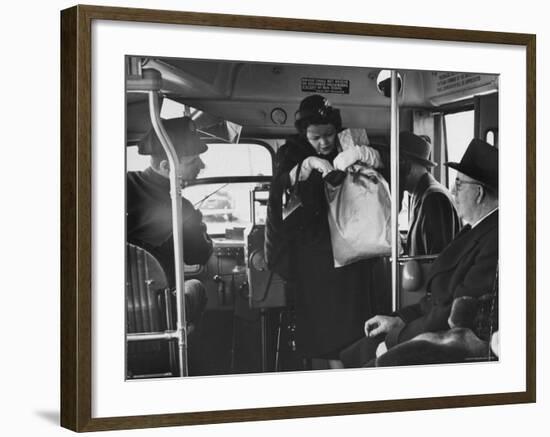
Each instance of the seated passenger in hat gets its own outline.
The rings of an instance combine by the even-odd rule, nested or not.
[[[412,256],[419,255],[439,254],[453,239],[460,229],[460,222],[451,195],[448,190],[433,177],[429,170],[437,164],[430,160],[431,146],[425,139],[409,132],[404,131],[399,134],[400,164],[403,168],[401,172],[403,176],[403,187],[411,196],[409,207],[409,228],[407,236],[407,253]]]
[[[452,191],[460,218],[467,224],[448,246],[439,255],[435,261],[428,277],[426,294],[419,303],[402,308],[390,315],[376,315],[365,322],[365,337],[341,353],[341,359],[346,367],[357,367],[370,363],[376,357],[395,346],[411,339],[422,333],[444,331],[449,329],[449,319],[453,302],[457,298],[467,296],[478,299],[496,288],[495,280],[498,261],[498,149],[481,140],[474,139],[469,145],[460,163],[447,163],[446,165],[457,170],[458,174]]]
[[[166,273],[168,282],[174,288],[175,276],[169,172],[170,168],[168,159],[153,127],[139,144],[139,154],[150,155],[150,165],[145,171],[127,172],[127,194],[126,217],[127,241],[146,249],[158,259]],[[192,120],[188,116],[162,121],[167,133],[171,140],[180,160],[180,175],[184,181],[194,180],[205,166],[199,155],[207,150],[206,144],[199,138]],[[206,226],[202,220],[202,214],[186,199],[182,196],[184,259],[187,264],[205,264],[212,253],[212,242],[206,231]],[[206,296],[203,284],[196,280],[186,280],[185,289],[188,317],[192,319],[198,315],[189,313],[191,307],[197,312],[202,312],[206,304]]]
[[[410,256],[439,254],[453,239],[460,229],[460,221],[451,195],[448,190],[433,177],[429,170],[438,165],[430,159],[431,151],[431,145],[425,138],[403,130],[399,135],[399,170],[400,202],[403,196],[403,192],[407,191],[411,196],[409,206],[409,228],[405,248],[405,252]],[[388,147],[384,145],[373,145],[380,153],[381,171],[384,176],[389,179],[390,157]]]

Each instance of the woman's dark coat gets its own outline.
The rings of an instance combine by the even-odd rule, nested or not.
[[[289,287],[295,292],[296,326],[296,340],[298,352],[305,357],[338,358],[338,352],[363,336],[364,321],[377,310],[374,306],[375,298],[369,295],[373,261],[367,260],[339,268],[334,267],[327,214],[327,205],[324,190],[324,183],[319,172],[313,171],[306,181],[298,182],[297,189],[303,205],[282,222],[283,194],[291,189],[289,173],[295,166],[309,156],[317,156],[315,151],[305,138],[293,137],[277,152],[276,169],[270,190],[266,231],[266,256],[269,267],[290,278]],[[336,150],[329,156],[319,156],[331,161],[338,155]]]

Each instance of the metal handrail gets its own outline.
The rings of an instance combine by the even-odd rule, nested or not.
[[[183,221],[181,194],[182,178],[179,170],[180,164],[179,159],[171,141],[165,130],[160,118],[159,95],[159,90],[150,90],[148,93],[150,114],[153,127],[165,152],[169,162],[169,174],[172,217],[176,294],[176,329],[178,342],[179,368],[180,376],[188,376],[187,337],[187,326],[184,293]]]
[[[396,311],[399,306],[399,265],[397,261],[399,254],[399,236],[398,218],[400,206],[399,203],[399,116],[398,93],[398,85],[397,70],[391,70],[391,88],[390,147],[391,151],[390,156],[391,200],[391,229],[392,241],[391,254],[392,262],[391,266],[392,278],[392,311]]]
[[[181,194],[182,178],[180,174],[180,163],[175,149],[161,121],[159,100],[162,83],[162,76],[157,70],[137,68],[136,73],[127,83],[127,89],[136,92],[147,92],[150,116],[153,128],[163,148],[169,163],[169,174],[174,251],[176,298],[176,330],[159,333],[126,333],[126,341],[142,341],[158,339],[163,340],[178,339],[179,371],[180,377],[188,376],[187,331],[184,291],[183,223]]]
[[[403,255],[398,257],[398,261],[400,262],[417,261],[431,261],[435,260],[438,256],[437,254],[432,254],[434,255]]]
[[[160,332],[144,333],[128,333],[126,336],[127,341],[138,341],[161,340],[170,340],[178,338],[179,334],[176,330],[171,331]]]
[[[162,340],[171,340],[179,338],[180,334],[177,330],[166,330],[168,331],[156,332],[134,333],[127,333],[126,336],[127,341],[139,341]],[[192,326],[189,328],[189,332],[193,331]]]

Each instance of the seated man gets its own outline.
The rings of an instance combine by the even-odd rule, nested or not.
[[[365,326],[366,337],[360,340],[341,353],[342,362],[348,367],[362,366],[387,350],[422,333],[449,330],[448,321],[454,299],[464,296],[478,298],[493,290],[498,260],[498,149],[480,140],[474,139],[469,145],[460,163],[446,163],[450,167],[456,169],[458,173],[453,190],[458,214],[467,225],[441,253],[435,261],[427,281],[427,293],[418,304],[405,307],[391,315],[377,315],[366,321]]]
[[[446,188],[434,179],[428,169],[438,164],[430,161],[431,146],[425,139],[404,130],[399,137],[400,156],[404,165],[404,188],[411,196],[409,215],[409,230],[407,236],[407,253],[412,256],[438,254],[451,242],[460,229],[460,224],[457,212],[450,194]]]
[[[175,286],[175,274],[172,224],[172,214],[169,175],[169,162],[153,128],[149,132],[139,144],[139,153],[143,155],[151,155],[150,166],[145,171],[127,173],[127,241],[146,249],[158,259],[165,271],[170,288]],[[184,181],[194,180],[205,166],[199,155],[207,150],[207,146],[200,139],[190,118],[185,117],[162,121],[180,159],[180,172]],[[202,220],[202,214],[186,199],[182,197],[184,257],[186,264],[205,264],[212,253],[212,242],[206,232],[206,226]],[[191,312],[202,312],[206,304],[206,297],[204,286],[198,280],[185,280],[186,311],[191,319],[197,316]]]

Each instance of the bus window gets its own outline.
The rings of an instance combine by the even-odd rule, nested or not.
[[[259,182],[232,182],[230,177],[247,176],[272,176],[272,156],[268,149],[258,144],[252,143],[227,144],[223,143],[210,143],[206,152],[200,156],[206,166],[201,172],[198,179],[217,177],[227,178],[227,182],[207,183],[186,187],[183,192],[184,197],[191,201],[201,212],[209,234],[214,235],[228,235],[232,233],[227,230],[243,228],[251,224],[250,215],[250,192],[257,186]],[[259,220],[265,222],[265,216]]]
[[[463,155],[467,147],[474,135],[474,109],[466,111],[448,114],[445,115],[445,122],[447,142],[447,161],[452,162],[459,162]],[[448,168],[448,175],[449,187],[451,187],[456,177],[456,171],[452,169]]]
[[[162,119],[169,119],[181,117],[185,115],[186,109],[185,105],[168,98],[164,98],[162,102],[161,112],[160,115]]]
[[[497,132],[491,129],[486,132],[486,136],[485,141],[489,144],[493,145],[494,147],[497,143]]]
[[[191,202],[203,215],[203,221],[206,225],[208,234],[213,236],[230,235],[234,232],[242,234],[243,229],[251,224],[250,197],[250,192],[259,184],[250,182],[242,183],[227,182],[225,183],[215,183],[195,185],[184,188],[183,192],[183,196]],[[258,218],[260,223],[265,223],[265,219],[266,211],[263,211],[263,217]],[[242,239],[242,237],[234,239]]]
[[[149,166],[150,162],[150,156],[146,155],[140,155],[138,152],[138,146],[131,146],[126,148],[126,169],[128,172],[135,171],[143,171]]]
[[[199,179],[213,177],[252,176],[272,176],[272,159],[271,154],[267,148],[255,143],[248,144],[246,143],[233,144],[227,143],[209,143],[207,151],[200,156],[206,166],[199,175]]]
[[[237,144],[209,143],[207,151],[200,156],[206,166],[199,175],[199,179],[213,177],[250,176],[272,176],[272,159],[271,154],[268,149],[257,144]],[[144,170],[149,166],[150,158],[148,155],[139,155],[137,146],[131,146],[126,148],[126,155],[127,171],[140,171]],[[231,163],[230,167],[227,163]]]

